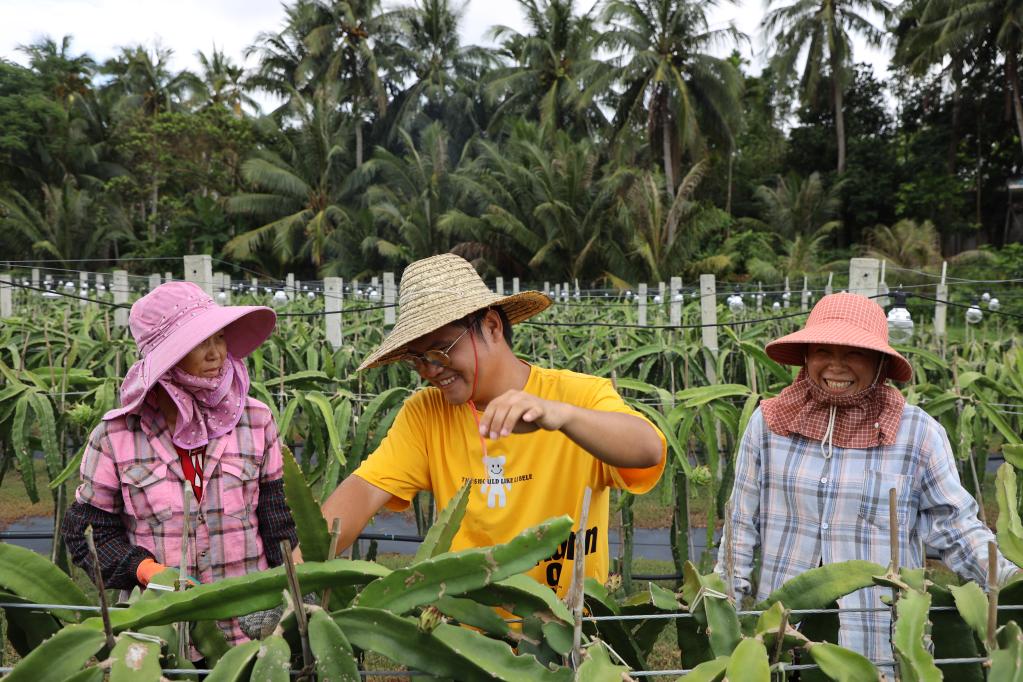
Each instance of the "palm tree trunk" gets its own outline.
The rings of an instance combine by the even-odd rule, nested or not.
[[[355,123],[356,153],[356,168],[362,167],[363,159],[363,136],[360,100],[356,96],[353,106],[353,112]]]
[[[837,82],[837,76],[833,71],[832,76],[833,101],[835,120],[835,124],[837,148],[837,172],[839,175],[843,174],[846,168],[846,144],[843,105],[843,93]]]
[[[961,100],[962,84],[962,60],[956,55],[951,64],[953,84],[952,103],[952,112],[951,132],[947,160],[947,166],[949,174],[954,174],[956,170],[958,146],[960,137],[961,114],[962,110]]]
[[[725,212],[731,216],[732,213],[733,174],[734,158],[734,147],[730,147],[728,160],[727,183],[727,191]]]
[[[667,193],[669,198],[669,204],[673,200],[675,192],[675,182],[673,170],[671,136],[671,127],[668,122],[662,118],[662,153]]]
[[[356,141],[356,167],[360,168],[363,162],[363,140],[362,121],[357,118],[356,121],[355,133]]]
[[[1019,136],[1021,143],[1023,147],[1023,103],[1021,103],[1020,82],[1018,71],[1017,57],[1015,51],[1010,49],[1006,51],[1005,55],[1006,61],[1006,74],[1013,102],[1013,108]]]

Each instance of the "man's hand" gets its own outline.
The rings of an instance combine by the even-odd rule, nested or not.
[[[568,421],[574,408],[571,404],[547,400],[520,390],[509,390],[490,402],[480,420],[480,434],[492,440],[512,434],[528,433],[541,429],[552,431],[560,430]]]

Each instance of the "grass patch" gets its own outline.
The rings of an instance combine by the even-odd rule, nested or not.
[[[51,492],[48,487],[48,477],[45,470],[45,463],[41,460],[34,460],[36,484],[40,499],[36,504],[31,502],[25,489],[23,478],[17,470],[8,471],[0,488],[0,528],[5,528],[11,523],[26,517],[35,516],[53,516],[55,510]]]

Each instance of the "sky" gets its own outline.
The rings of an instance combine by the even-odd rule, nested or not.
[[[0,0],[0,57],[24,64],[27,57],[17,50],[18,45],[32,43],[46,35],[58,40],[65,34],[73,35],[72,54],[86,52],[99,62],[115,55],[120,46],[157,43],[174,50],[173,69],[198,69],[195,53],[200,49],[209,54],[215,45],[237,62],[242,62],[245,48],[254,43],[259,32],[281,30],[285,12],[280,0]],[[525,25],[518,4],[512,0],[467,0],[462,23],[463,42],[467,44],[491,44],[486,38],[487,30],[496,23],[524,31]],[[757,72],[762,65],[764,46],[757,27],[764,13],[764,0],[737,0],[737,4],[723,3],[708,13],[712,28],[723,28],[730,22],[751,37],[751,44],[741,46],[741,50]],[[887,53],[858,45],[856,59],[871,63],[880,77],[886,76]],[[589,9],[593,0],[576,0],[577,10]],[[717,51],[723,56],[732,50],[730,46],[723,46]]]

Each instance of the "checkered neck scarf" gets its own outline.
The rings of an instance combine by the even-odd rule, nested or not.
[[[905,399],[901,392],[883,380],[875,382],[871,387],[850,396],[832,396],[810,379],[805,366],[800,371],[794,383],[785,389],[777,396],[762,402],[761,407],[768,428],[780,437],[798,434],[817,441],[823,441],[830,436],[831,443],[841,448],[867,448],[894,443],[905,404]]]

